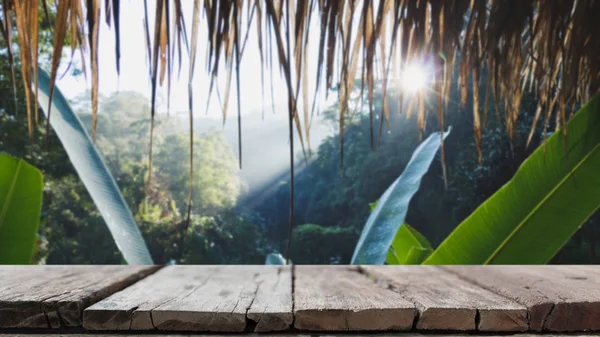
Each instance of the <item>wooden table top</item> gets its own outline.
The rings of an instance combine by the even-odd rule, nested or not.
[[[202,332],[228,332],[241,334],[276,332],[295,335],[392,332],[408,334],[449,332],[454,333],[536,333],[589,332],[600,331],[600,266],[276,266],[58,266],[0,266],[0,334],[33,331],[51,333],[108,333],[112,334]]]

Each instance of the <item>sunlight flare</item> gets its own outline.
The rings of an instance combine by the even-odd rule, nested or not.
[[[413,94],[423,89],[425,89],[430,81],[430,75],[427,68],[424,64],[414,62],[407,65],[399,75],[399,79],[401,87],[406,93]]]

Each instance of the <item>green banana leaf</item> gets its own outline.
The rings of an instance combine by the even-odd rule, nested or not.
[[[546,264],[578,229],[600,206],[600,95],[596,95],[592,100],[575,114],[567,124],[567,148],[565,153],[565,142],[561,131],[557,132],[547,140],[545,150],[543,144],[524,162],[512,179],[472,213],[468,218],[461,223],[424,263],[429,264]]]
[[[268,254],[265,261],[265,265],[286,265],[286,261],[281,254],[277,253],[272,253]]]
[[[442,137],[446,138],[452,128],[442,134],[436,132],[431,135],[416,148],[404,171],[400,176],[385,192],[377,202],[364,227],[352,257],[351,264],[383,264],[385,260],[390,246],[399,228],[404,221],[411,197],[417,192],[422,178],[428,170],[440,146]]]
[[[118,248],[127,262],[136,265],[148,265],[153,263],[147,247],[128,207],[113,177],[104,162],[102,158],[79,119],[74,113],[59,89],[55,86],[50,123],[61,141],[73,165],[104,219]],[[50,79],[47,73],[40,68],[38,74],[39,88],[38,99],[41,107],[46,115],[48,114]]]
[[[416,230],[405,222],[399,229],[388,252],[386,263],[392,265],[416,265],[420,264],[433,252],[433,248],[426,238]]]
[[[43,183],[42,173],[36,168],[17,158],[12,157],[4,153],[0,153],[0,264],[30,264],[35,248],[37,237],[37,230],[39,225],[42,205]]]

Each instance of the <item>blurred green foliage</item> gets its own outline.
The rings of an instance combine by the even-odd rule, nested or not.
[[[292,239],[292,248],[291,257],[295,264],[338,264],[344,261],[349,261],[352,256],[354,248],[352,244],[355,238],[355,234],[353,230],[349,228],[343,228],[335,226],[323,226],[312,224],[303,224],[298,226],[293,230]]]

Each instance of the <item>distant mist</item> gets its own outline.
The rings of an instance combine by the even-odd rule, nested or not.
[[[242,169],[239,174],[243,182],[242,199],[249,197],[268,188],[270,184],[277,183],[277,179],[289,171],[290,160],[289,153],[289,127],[287,115],[287,106],[275,106],[275,114],[270,104],[263,115],[262,111],[246,112],[242,114]],[[194,135],[199,136],[204,133],[211,131],[221,132],[230,145],[237,159],[239,153],[238,146],[238,123],[235,109],[231,109],[224,124],[220,111],[211,111],[208,116],[201,108],[194,115]],[[150,112],[147,98],[143,95],[136,92],[125,91],[101,97],[99,115],[107,116],[109,106],[103,104],[104,100],[109,98],[121,105],[119,109],[125,106],[127,111],[136,111],[131,114],[132,118],[148,122]],[[165,102],[159,101],[157,115],[162,122],[157,125],[156,134],[188,133],[189,127],[189,117],[187,111],[171,112],[167,118]],[[310,142],[313,155],[317,150],[320,143],[328,136],[333,135],[335,128],[315,112],[310,129]],[[71,100],[71,105],[89,130],[91,127],[91,107],[87,93]],[[305,163],[297,130],[294,123],[294,139],[295,166],[298,171],[302,169]],[[138,114],[143,117],[132,117]]]
[[[240,173],[242,179],[246,185],[245,193],[251,193],[265,188],[267,184],[272,183],[273,179],[280,176],[289,170],[290,158],[289,151],[289,126],[287,116],[287,110],[282,110],[274,114],[271,112],[265,113],[264,120],[261,112],[243,114],[242,119],[242,169]],[[210,118],[203,116],[194,120],[194,132],[200,134],[212,130],[222,131],[237,157],[239,153],[238,146],[238,129],[237,116],[228,116],[224,126],[222,119]],[[333,130],[321,117],[315,114],[310,130],[310,142],[313,153],[317,151],[319,145],[324,138],[333,134]],[[294,139],[295,164],[297,168],[302,167],[304,161],[300,141],[295,124],[294,127],[295,141]]]

